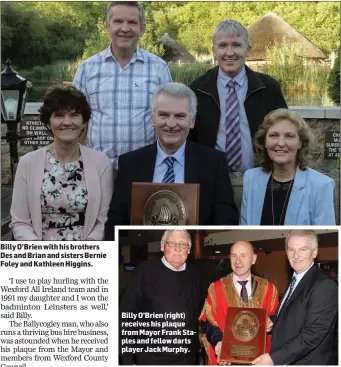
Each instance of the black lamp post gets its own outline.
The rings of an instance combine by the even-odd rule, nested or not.
[[[7,127],[6,141],[9,145],[10,151],[12,183],[14,183],[14,178],[16,169],[18,162],[18,149],[17,145],[18,141],[18,136],[17,125],[21,120],[23,116],[26,102],[27,90],[27,79],[20,76],[17,72],[12,69],[9,58],[6,62],[6,68],[1,74],[1,123],[6,123]]]

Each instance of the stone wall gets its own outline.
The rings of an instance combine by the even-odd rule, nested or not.
[[[325,131],[331,130],[336,131],[340,131],[340,109],[336,107],[300,107],[296,106],[289,108],[297,111],[308,122],[314,133],[316,140],[315,158],[311,164],[311,168],[315,169],[331,177],[336,181],[334,198],[337,223],[340,224],[340,172],[336,159],[324,159],[324,141]],[[2,140],[1,147],[1,185],[7,185],[11,184],[10,170],[9,149],[8,144]],[[235,200],[238,207],[240,210],[242,195],[242,174],[234,172],[231,176],[232,184],[234,188]],[[37,109],[42,104],[38,103],[28,103],[24,112],[29,115],[37,114]],[[19,156],[33,150],[33,147],[23,147],[19,146]],[[2,123],[1,131],[3,137],[6,132],[6,126]]]

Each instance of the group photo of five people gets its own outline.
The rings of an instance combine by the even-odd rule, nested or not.
[[[314,135],[308,125],[298,113],[288,108],[277,80],[266,74],[253,71],[244,63],[251,50],[248,32],[244,26],[233,19],[223,20],[216,27],[212,36],[212,51],[217,65],[187,85],[173,82],[166,61],[138,47],[138,41],[146,29],[144,9],[138,2],[112,2],[107,9],[106,29],[111,38],[109,47],[81,63],[74,77],[73,85],[54,85],[47,90],[40,108],[40,118],[54,139],[51,145],[26,154],[20,159],[14,184],[10,226],[15,240],[114,240],[115,225],[130,225],[132,182],[175,183],[195,183],[200,185],[199,212],[199,225],[326,225],[335,225],[334,196],[334,180],[310,167],[314,145]],[[236,205],[230,175],[236,172],[244,173],[242,200]]]

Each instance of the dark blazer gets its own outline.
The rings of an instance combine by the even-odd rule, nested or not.
[[[220,119],[220,104],[217,86],[217,80],[219,67],[217,66],[206,73],[200,76],[190,83],[189,87],[193,90],[197,97],[198,103],[198,107],[195,125],[191,131],[188,138],[201,144],[215,147]],[[268,113],[278,108],[288,108],[281,91],[278,81],[269,75],[253,71],[245,65],[248,82],[248,88],[244,104],[245,109],[250,129],[251,137],[253,138],[264,118]]]
[[[300,365],[329,365],[333,364],[333,346],[336,322],[338,310],[338,288],[336,282],[329,277],[320,269],[313,265],[304,276],[299,283],[288,301],[275,319],[272,331],[272,345],[270,355],[275,365],[295,364]]]
[[[199,225],[237,225],[239,216],[234,202],[233,191],[226,165],[225,155],[220,151],[191,142],[187,140],[185,151],[185,156],[184,179],[185,183],[200,183]],[[108,240],[113,239],[115,225],[128,225],[130,221],[130,215],[132,182],[152,182],[157,152],[157,142],[134,151],[124,154],[119,157],[119,167],[114,185],[114,191],[111,202],[106,225],[105,238]]]

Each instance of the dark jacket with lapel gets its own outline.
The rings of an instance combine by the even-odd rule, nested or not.
[[[185,183],[200,183],[199,225],[238,225],[238,212],[234,202],[233,192],[226,164],[225,155],[217,150],[187,141],[185,151],[185,160],[184,175]],[[108,215],[108,220],[106,226],[106,239],[113,239],[114,225],[129,225],[130,217],[132,182],[152,182],[157,152],[157,144],[153,144],[125,154],[119,157],[119,167],[114,185],[114,191]]]
[[[220,105],[217,84],[218,73],[219,67],[212,68],[205,74],[200,76],[193,81],[189,86],[196,94],[198,102],[198,108],[195,125],[189,135],[189,139],[208,146],[215,147],[220,119]],[[252,139],[253,138],[259,126],[262,122],[266,114],[278,108],[287,108],[287,105],[282,94],[278,81],[266,74],[255,72],[245,65],[248,82],[248,88],[244,105],[249,125]]]
[[[338,310],[338,288],[336,282],[329,277],[322,271],[314,265],[303,277],[295,289],[292,295],[288,301],[280,311],[277,318],[275,318],[272,333],[272,345],[270,355],[275,365],[293,364],[302,365],[329,365],[333,364],[333,345],[335,333],[335,328]]]

